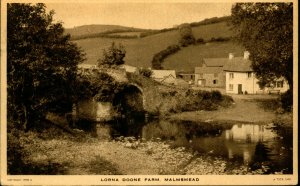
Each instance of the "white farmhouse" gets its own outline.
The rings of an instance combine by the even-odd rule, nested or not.
[[[249,59],[249,52],[245,51],[244,53],[244,57],[234,57],[232,53],[231,56],[228,61],[225,65],[224,68],[226,80],[226,93],[239,94],[247,94],[270,93],[282,93],[287,91],[289,87],[288,86],[287,82],[282,78],[277,79],[274,83],[263,89],[261,89],[258,83],[259,80],[257,79],[253,70],[251,67],[251,62]]]

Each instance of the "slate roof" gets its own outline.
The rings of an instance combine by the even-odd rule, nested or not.
[[[203,59],[206,66],[209,67],[223,67],[228,60],[228,58],[205,58]]]
[[[195,74],[210,74],[219,73],[223,72],[223,67],[195,67]]]
[[[236,57],[230,60],[228,58],[228,60],[224,67],[224,71],[241,72],[251,72],[254,70],[251,67],[251,61],[249,59],[245,59],[242,57]]]
[[[207,74],[222,73],[223,71],[223,67],[226,63],[228,60],[228,58],[204,58],[203,61],[204,61],[204,65],[201,66],[203,67],[195,67],[195,73],[198,74]]]
[[[242,57],[235,57],[231,59],[227,58],[205,58],[204,60],[204,64],[206,64],[201,67],[195,67],[195,73],[198,74],[205,74],[220,73],[224,71],[241,72],[252,72],[253,70],[251,67],[251,62],[249,59],[245,59]]]

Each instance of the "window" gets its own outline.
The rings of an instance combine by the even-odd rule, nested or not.
[[[233,89],[233,84],[229,84],[229,90],[232,91]]]
[[[247,75],[248,78],[251,78],[252,76],[252,72],[248,72]]]
[[[218,74],[216,73],[214,73],[214,77],[218,77]]]
[[[234,78],[234,73],[229,73],[229,78],[232,79]]]
[[[215,80],[217,79],[213,80],[213,84],[217,84],[217,80]]]
[[[199,76],[199,78],[203,78],[203,73],[200,73]]]
[[[283,88],[283,81],[277,81],[276,83],[276,87],[279,88]]]

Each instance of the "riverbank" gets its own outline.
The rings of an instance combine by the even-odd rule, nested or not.
[[[172,148],[166,143],[158,139],[150,141],[137,140],[131,137],[123,138],[122,137],[112,141],[94,138],[87,136],[82,136],[76,139],[70,136],[58,136],[55,138],[46,138],[47,134],[39,134],[34,132],[30,132],[25,134],[21,134],[20,140],[24,149],[23,153],[30,155],[18,163],[18,170],[25,174],[52,174],[75,175],[171,175],[178,174],[182,175],[187,174],[203,175],[250,174],[262,174],[267,170],[259,169],[252,172],[246,165],[230,165],[224,158],[200,154],[191,150],[182,147],[176,148]],[[281,174],[280,171],[275,174]]]

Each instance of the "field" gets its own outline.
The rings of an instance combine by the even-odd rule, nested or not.
[[[192,27],[192,30],[194,35],[196,39],[201,38],[202,38],[205,40],[211,39],[213,37],[231,37],[234,33],[228,25],[227,22],[222,22],[218,23],[206,25],[203,25],[195,27]]]
[[[121,33],[115,33],[109,34],[107,35],[114,36],[138,36],[143,32],[119,32]]]
[[[168,33],[163,33],[143,38],[133,39],[104,38],[92,38],[81,40],[74,41],[87,53],[87,61],[84,63],[92,64],[96,64],[97,60],[102,56],[102,51],[110,46],[113,41],[117,44],[120,43],[125,47],[126,51],[126,56],[125,58],[126,64],[135,66],[140,67],[150,67],[153,55],[158,52],[164,49],[168,46],[173,44],[177,44],[178,38],[177,32],[170,32]]]
[[[148,36],[143,38],[132,39],[116,38],[91,38],[74,41],[87,53],[87,61],[84,63],[91,64],[96,64],[98,59],[102,57],[103,50],[109,47],[112,42],[121,43],[125,48],[127,53],[125,59],[126,64],[139,67],[151,67],[151,62],[154,54],[156,54],[170,45],[178,44],[179,36],[177,29],[170,31]],[[176,54],[169,57],[165,60],[163,67],[167,69],[174,69],[178,71],[193,71],[194,67],[198,66],[203,57],[209,58],[210,57],[227,57],[228,53],[232,52],[238,55],[242,55],[243,48],[231,42],[223,42],[221,43],[211,43],[204,45],[197,45],[184,48]],[[197,26],[192,28],[196,39],[201,38],[208,40],[214,37],[229,37],[233,35],[233,32],[225,21],[213,24]],[[122,34],[136,34],[140,32],[125,32]],[[120,33],[115,33],[116,35],[120,35]],[[185,65],[181,65],[184,61]]]
[[[222,58],[227,57],[229,53],[234,53],[236,57],[237,56],[242,56],[243,54],[243,47],[231,41],[227,42],[219,42],[209,43],[201,45],[194,45],[184,48],[183,48],[175,54],[170,56],[171,57],[166,58],[163,64],[164,69],[176,69],[177,71],[192,72],[194,71],[194,67],[196,67],[200,65],[204,57],[205,58]]]

